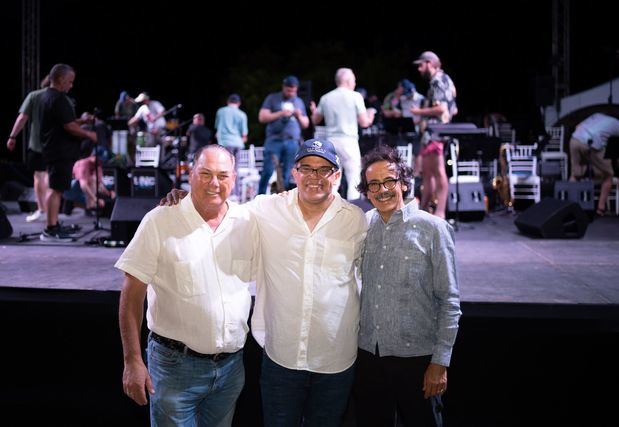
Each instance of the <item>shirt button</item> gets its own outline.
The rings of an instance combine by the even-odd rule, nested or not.
[[[377,285],[377,288],[380,289],[381,289],[381,285]]]
[[[383,269],[384,266],[382,265],[381,264],[380,269]]]
[[[379,330],[380,328],[380,326],[378,325],[376,325],[376,329]]]
[[[408,256],[403,257],[406,259],[404,260],[408,260]]]
[[[377,305],[376,303],[375,308],[378,308],[378,304]]]
[[[391,228],[388,226],[387,225],[386,230],[389,230]]]
[[[383,245],[383,249],[386,249],[386,245]]]
[[[410,343],[406,343],[406,347],[410,347]]]
[[[416,225],[413,225],[413,228],[416,228]]]

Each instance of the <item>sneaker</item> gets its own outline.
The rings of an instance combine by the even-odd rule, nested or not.
[[[51,228],[45,228],[43,232],[40,236],[40,240],[44,241],[61,242],[70,242],[74,241],[74,238],[70,236],[67,232],[57,225]]]
[[[29,215],[27,215],[26,220],[28,222],[33,222],[38,220],[44,217],[44,212],[41,211],[37,209],[37,210],[32,213]]]
[[[80,234],[82,227],[81,225],[75,224],[70,224],[66,225],[61,222],[58,222],[58,227],[65,233],[71,236],[72,237],[76,237],[76,235]]]

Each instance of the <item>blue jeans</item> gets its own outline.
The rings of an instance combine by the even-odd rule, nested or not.
[[[284,186],[287,190],[289,183],[291,171],[294,163],[294,157],[299,147],[298,141],[294,140],[270,140],[265,143],[264,148],[264,153],[263,168],[259,183],[258,194],[265,194],[269,180],[274,172],[274,165],[272,159],[273,154],[276,157],[282,168],[282,174]]]
[[[245,378],[242,350],[218,361],[187,355],[182,352],[170,349],[149,337],[148,344],[148,369],[156,393],[150,397],[151,426],[230,426],[233,418],[236,401],[243,387]]]
[[[340,426],[342,423],[354,377],[354,365],[343,372],[332,374],[315,373],[303,370],[294,370],[285,368],[272,361],[264,351],[262,364],[261,383],[261,390],[263,405],[264,425],[270,427],[297,427],[302,425],[306,427],[319,427]]]

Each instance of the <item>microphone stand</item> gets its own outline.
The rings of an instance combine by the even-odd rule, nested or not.
[[[97,132],[97,124],[96,122],[99,109],[95,108],[93,114],[92,124],[93,130],[97,135],[97,140],[94,144],[94,150],[95,156],[94,160],[95,180],[95,217],[93,229],[85,233],[84,236],[95,231],[103,230],[106,231],[110,231],[110,230],[102,226],[100,220],[99,195],[99,162],[98,157],[99,151],[98,149],[101,132]],[[92,238],[87,244],[101,244],[101,238],[97,236]]]

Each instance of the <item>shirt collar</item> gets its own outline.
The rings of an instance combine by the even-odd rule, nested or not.
[[[191,198],[191,193],[188,193],[186,197],[182,199],[180,203],[180,207],[183,213],[193,226],[200,226],[206,223],[195,207]],[[228,210],[224,218],[224,220],[227,218],[237,218],[241,215],[240,208],[238,204],[227,199]]]
[[[416,199],[414,199],[408,203],[401,209],[394,212],[388,222],[389,223],[396,221],[400,219],[404,222],[408,221],[415,215],[418,210],[418,203]],[[369,212],[373,212],[373,221],[380,221],[384,224],[380,215],[376,208]],[[369,220],[372,222],[372,219]]]

